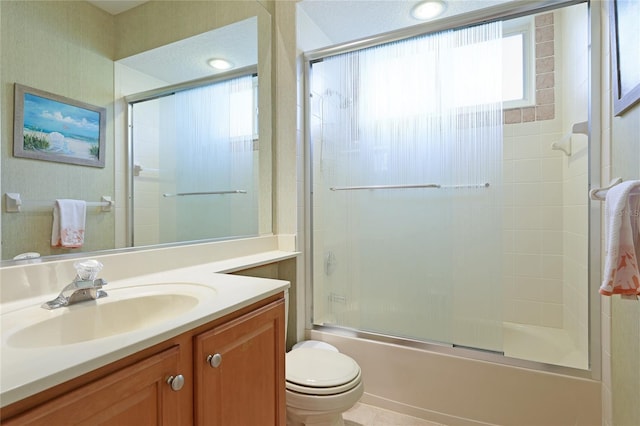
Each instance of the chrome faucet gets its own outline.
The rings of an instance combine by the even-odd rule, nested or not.
[[[56,298],[43,304],[42,308],[51,310],[70,305],[84,301],[93,300],[109,295],[101,288],[108,283],[100,278],[95,278],[96,274],[102,269],[102,264],[94,260],[82,262],[76,262],[75,266],[77,270],[77,274],[73,281],[65,287]]]
[[[109,295],[101,288],[108,283],[102,279],[88,280],[82,280],[77,277],[71,283],[66,286],[56,298],[43,304],[41,307],[49,310],[71,305],[80,302],[90,300],[94,300]]]

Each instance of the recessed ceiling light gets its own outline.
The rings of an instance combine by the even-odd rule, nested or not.
[[[225,70],[229,69],[233,67],[232,63],[224,59],[215,58],[210,60],[209,59],[208,63],[211,67],[220,70]]]
[[[442,14],[446,10],[446,5],[443,1],[439,0],[427,0],[416,4],[411,11],[411,15],[416,19],[421,20],[427,20],[432,19]]]

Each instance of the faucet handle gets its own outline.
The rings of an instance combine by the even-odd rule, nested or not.
[[[76,268],[77,275],[80,280],[95,280],[98,273],[103,269],[103,264],[95,259],[88,260],[80,261],[74,263],[74,267]]]

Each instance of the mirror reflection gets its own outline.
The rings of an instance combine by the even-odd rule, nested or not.
[[[133,219],[132,245],[136,246],[208,238],[258,235],[257,164],[259,139],[254,128],[256,109],[254,105],[256,79],[252,73],[240,76],[201,85],[157,98],[148,98],[130,105],[131,149],[133,161],[131,214]]]
[[[270,120],[270,14],[257,2],[146,2],[130,10],[108,13],[87,2],[61,1],[57,2],[2,2],[2,74],[2,137],[1,168],[2,208],[1,225],[3,262],[25,253],[38,253],[42,256],[72,254],[135,246],[271,233],[270,168],[271,161],[270,132]],[[14,83],[21,84],[104,108],[107,112],[105,167],[96,168],[21,158],[13,156]],[[198,140],[212,140],[213,129],[205,139],[200,127],[186,125],[181,128],[166,121],[169,107],[163,106],[165,116],[157,116],[165,126],[146,133],[147,147],[135,145],[128,130],[134,116],[128,114],[130,105],[137,105],[138,116],[142,115],[141,95],[168,89],[185,96],[184,87],[220,87],[223,81],[234,81],[234,88],[227,87],[226,102],[219,102],[219,93],[209,105],[218,105],[212,112],[196,107],[195,114],[225,116],[226,147],[222,155],[220,145],[197,144]],[[50,247],[53,228],[53,205],[60,199],[86,201],[82,247]],[[182,165],[190,156],[200,159],[199,173],[183,182],[159,187],[152,201],[149,193],[136,194],[133,182],[165,182],[173,178],[159,175],[160,165],[139,154],[151,148],[160,153],[159,135],[168,136],[171,125],[174,147],[163,155],[175,162],[167,168],[176,176],[187,177],[184,171],[195,170]],[[186,192],[213,192],[230,185],[244,193],[193,198],[162,196]],[[154,237],[140,230],[134,236],[135,206],[155,214],[154,223],[149,216],[138,215],[139,222],[155,226]],[[208,63],[213,59],[227,59],[232,69],[216,70]],[[164,94],[150,102],[158,105],[179,97]],[[198,227],[194,212],[199,212],[208,223]],[[19,194],[19,201],[8,197],[6,193]],[[238,79],[244,76],[243,89],[238,89]],[[230,102],[233,106],[220,110],[219,105]],[[106,208],[102,197],[113,200]],[[9,204],[17,208],[19,212],[8,211]],[[259,121],[257,115],[259,105],[263,106]]]
[[[126,88],[140,92],[127,96],[129,133],[129,181],[131,197],[127,210],[131,225],[128,229],[127,242],[133,247],[184,241],[258,235],[258,214],[259,136],[257,108],[258,91],[257,62],[257,16],[230,25],[118,61],[116,69],[116,81],[127,81]]]

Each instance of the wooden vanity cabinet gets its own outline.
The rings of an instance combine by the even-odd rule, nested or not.
[[[1,424],[6,426],[21,425],[106,425],[139,426],[163,425],[170,426],[184,424],[181,418],[180,396],[165,380],[178,370],[180,346],[174,346],[157,354],[51,400]]]
[[[195,383],[194,398],[196,402],[195,423],[200,426],[215,426],[238,425],[263,426],[284,425],[286,421],[285,404],[284,337],[284,300],[269,305],[196,336],[194,342],[195,364],[194,363]]]
[[[284,354],[284,300],[281,294],[269,298],[123,359],[3,408],[0,417],[2,426],[44,425],[49,426],[65,425],[162,426],[217,425],[284,426],[286,421]],[[184,383],[180,389],[180,379],[173,383],[168,379],[183,375]]]

